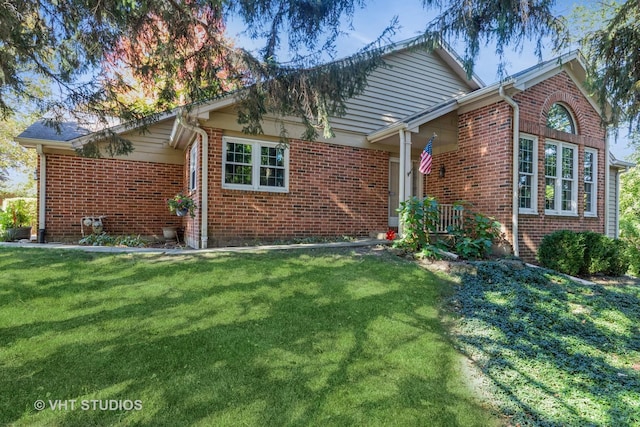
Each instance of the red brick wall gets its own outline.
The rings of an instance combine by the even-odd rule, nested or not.
[[[104,230],[113,235],[124,234],[140,234],[146,236],[162,235],[162,226],[181,226],[181,220],[169,212],[165,200],[183,190],[183,166],[145,162],[108,159],[91,159],[70,155],[47,154],[46,223],[47,241],[76,240],[81,236],[80,220],[83,216],[96,215],[106,215],[104,222]]]
[[[538,215],[519,214],[519,240],[520,256],[527,261],[534,261],[537,248],[543,236],[559,229],[586,230],[604,232],[604,202],[606,158],[605,145],[605,133],[600,124],[600,117],[567,74],[563,72],[514,96],[520,108],[520,132],[538,136]],[[435,196],[445,204],[462,199],[473,203],[475,210],[494,217],[503,225],[508,239],[512,242],[512,161],[513,151],[512,108],[502,101],[461,115],[458,120],[459,142],[458,151],[434,155],[433,173],[427,178],[426,194]],[[544,214],[544,146],[547,138],[578,144],[578,217],[571,217]],[[598,173],[597,218],[584,217],[582,202],[583,196],[584,147],[598,148]],[[545,128],[547,110],[556,102],[561,102],[570,108],[575,117],[578,135],[572,135]],[[438,177],[437,172],[443,163],[446,168],[446,178]]]
[[[256,241],[267,241],[299,237],[322,236],[366,236],[372,231],[387,230],[388,178],[388,152],[362,149],[323,143],[292,140],[290,144],[290,173],[289,194],[222,189],[222,131],[214,129],[207,129],[209,136],[209,200],[208,231],[209,243],[214,246]]]
[[[458,150],[434,155],[432,173],[427,177],[426,195],[435,196],[441,203],[451,203],[462,200],[472,203],[474,210],[494,217],[506,227],[507,234],[510,239],[511,210],[512,156],[512,117],[511,108],[503,101],[460,115],[458,119]],[[446,171],[444,178],[439,177],[438,172],[443,164]]]
[[[605,189],[605,174],[608,154],[605,150],[605,131],[602,127],[600,117],[568,75],[563,72],[534,86],[526,91],[513,97],[520,106],[521,119],[520,124],[520,131],[538,136],[538,215],[519,215],[520,237],[520,251],[523,258],[533,261],[539,244],[544,235],[560,229],[569,229],[577,231],[588,230],[604,233]],[[547,139],[572,143],[578,145],[578,217],[568,217],[553,215],[546,215],[544,209],[544,147]],[[585,217],[582,201],[584,196],[583,183],[584,151],[585,147],[598,149],[597,202],[597,217]],[[547,110],[556,102],[560,102],[569,108],[575,118],[577,135],[546,129]]]

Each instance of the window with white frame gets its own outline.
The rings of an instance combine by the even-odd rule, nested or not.
[[[577,167],[577,146],[570,144],[550,141],[545,144],[545,213],[549,214],[568,215],[577,215],[577,176],[578,172]]]
[[[289,162],[288,149],[281,144],[269,142],[225,137],[223,141],[223,188],[232,189],[277,192],[287,192],[289,183]]]
[[[521,135],[519,141],[519,150],[518,154],[519,164],[519,180],[518,184],[519,190],[519,209],[521,213],[537,213],[537,152],[538,142],[537,138],[527,135]]]
[[[195,190],[197,186],[197,155],[198,151],[197,148],[197,144],[194,143],[191,147],[190,151],[189,172],[189,190]]]
[[[547,113],[547,127],[564,132],[574,134],[576,133],[575,121],[570,112],[569,108],[559,103],[554,103]]]
[[[584,168],[584,216],[597,216],[597,150],[588,148],[585,149]]]

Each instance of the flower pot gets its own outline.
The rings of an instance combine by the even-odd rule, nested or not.
[[[11,240],[17,240],[30,239],[31,237],[31,227],[17,227],[15,228],[8,228],[7,231],[8,239]]]
[[[177,216],[181,216],[179,217],[186,216],[189,212],[189,210],[187,209],[177,209],[176,212]]]
[[[163,227],[163,237],[167,240],[174,240],[176,239],[177,227]]]

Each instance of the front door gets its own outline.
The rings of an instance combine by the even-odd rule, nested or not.
[[[399,159],[392,158],[389,162],[389,169],[388,204],[389,208],[388,215],[388,223],[389,227],[398,227],[398,214],[397,210],[400,206],[399,193]],[[418,170],[418,162],[412,162],[411,167],[412,169],[407,173],[411,175],[411,194],[423,198],[423,176]]]
[[[399,207],[399,159],[390,159],[389,164],[388,208],[388,223],[389,227],[398,227],[398,215],[397,210]]]

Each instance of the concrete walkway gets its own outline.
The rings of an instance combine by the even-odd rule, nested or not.
[[[204,249],[195,249],[187,248],[183,249],[153,248],[116,247],[110,246],[92,246],[52,243],[39,244],[35,243],[0,242],[0,247],[33,248],[48,249],[81,250],[87,252],[118,253],[146,253],[169,254],[196,254],[222,252],[246,252],[272,250],[301,249],[330,248],[351,248],[381,245],[388,245],[390,241],[377,239],[362,239],[348,242],[317,243],[303,244],[266,245],[258,246],[228,247],[220,247]]]

